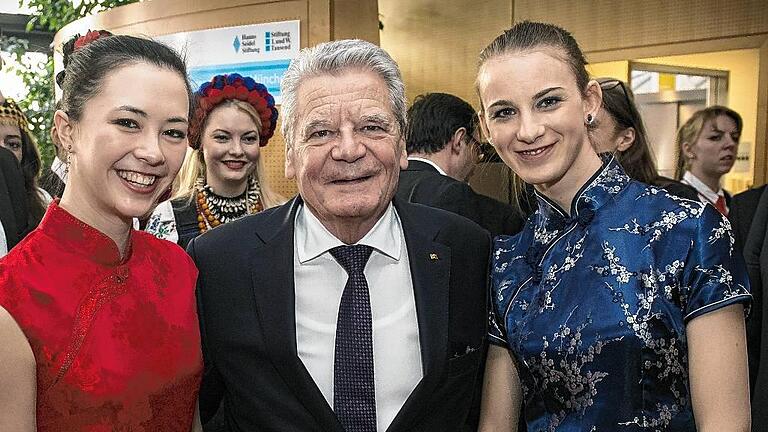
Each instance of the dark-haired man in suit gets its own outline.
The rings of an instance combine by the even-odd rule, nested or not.
[[[754,216],[757,210],[759,201],[767,185],[763,185],[745,191],[734,196],[730,201],[729,208],[728,218],[732,224],[735,242],[735,245],[739,251],[743,251]]]
[[[763,291],[759,268],[759,257],[764,238],[766,220],[765,211],[758,212],[759,203],[767,185],[763,185],[734,195],[729,205],[728,218],[732,225],[736,250],[743,254],[750,274],[750,280],[753,302],[746,324],[750,383],[750,389],[753,395],[756,393],[756,381],[761,361],[768,363],[768,358],[761,359],[762,347]],[[762,215],[758,225],[762,225],[751,231],[755,217],[758,213]],[[748,243],[750,248],[745,248]]]
[[[477,134],[476,115],[471,105],[458,97],[443,93],[429,93],[417,97],[408,111],[408,124],[406,136],[406,147],[408,155],[408,167],[400,173],[397,195],[401,199],[443,209],[469,218],[490,232],[491,236],[502,234],[512,235],[520,231],[524,223],[523,213],[508,205],[474,191],[466,181],[477,164],[479,153]]]
[[[747,342],[750,378],[752,417],[752,432],[768,430],[768,412],[763,408],[768,402],[768,326],[765,320],[768,315],[768,303],[764,298],[764,288],[768,279],[768,188],[763,187],[742,193],[733,198],[740,198],[740,206],[750,202],[752,206],[741,213],[736,220],[731,219],[736,225],[734,232],[743,231],[744,227],[737,224],[748,225],[748,232],[743,241],[743,253],[749,277],[753,300],[751,309],[747,321]],[[733,206],[729,218],[733,217]]]
[[[302,51],[291,64],[282,81],[283,134],[286,141],[286,176],[297,180],[299,195],[285,205],[219,227],[193,240],[187,248],[199,268],[198,303],[205,369],[201,393],[201,410],[206,431],[472,431],[466,422],[482,357],[487,317],[487,268],[490,246],[488,234],[473,222],[451,213],[394,199],[399,170],[406,165],[403,132],[405,124],[405,91],[397,65],[386,52],[371,43],[355,40],[328,42]]]

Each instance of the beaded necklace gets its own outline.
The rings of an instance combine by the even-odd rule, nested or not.
[[[249,177],[246,189],[242,194],[236,197],[225,197],[215,194],[210,186],[204,183],[202,179],[198,180],[196,185],[197,195],[196,202],[198,226],[201,233],[215,227],[238,219],[248,214],[252,214],[260,212],[263,208],[259,183],[253,176]]]

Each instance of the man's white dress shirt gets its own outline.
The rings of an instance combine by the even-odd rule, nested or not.
[[[364,271],[369,287],[372,317],[375,391],[378,431],[385,431],[423,376],[417,316],[407,249],[400,220],[392,204],[371,230],[357,243],[373,247],[373,251]],[[335,334],[339,306],[348,275],[327,251],[345,244],[330,233],[306,206],[302,205],[296,214],[294,241],[295,250],[294,259],[296,335],[298,355],[330,406],[333,407]]]
[[[436,169],[441,175],[447,176],[446,172],[439,166],[434,162],[428,159],[419,157],[411,156],[410,155],[407,159],[426,163],[430,165]]]

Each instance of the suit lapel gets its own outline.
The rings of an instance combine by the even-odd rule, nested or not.
[[[422,406],[424,400],[428,400],[443,376],[447,355],[449,318],[448,314],[451,259],[451,251],[449,247],[435,241],[439,228],[420,218],[413,211],[412,205],[396,199],[395,205],[401,220],[407,246],[415,298],[424,377],[411,394],[387,430],[396,431],[407,429],[426,407]]]
[[[256,302],[258,317],[266,344],[274,365],[295,396],[315,418],[323,431],[341,431],[341,427],[332,410],[297,354],[295,318],[295,291],[293,261],[294,247],[294,218],[302,201],[297,197],[270,215],[257,233],[264,243],[260,245],[254,250],[251,262],[252,285]]]

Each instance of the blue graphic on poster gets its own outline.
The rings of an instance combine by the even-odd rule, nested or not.
[[[213,75],[228,73],[238,73],[245,76],[251,76],[258,82],[263,83],[274,97],[278,105],[282,102],[280,84],[290,62],[300,51],[300,22],[296,20],[178,33],[156,37],[156,40],[169,44],[185,56],[191,81],[194,88],[209,80]]]

